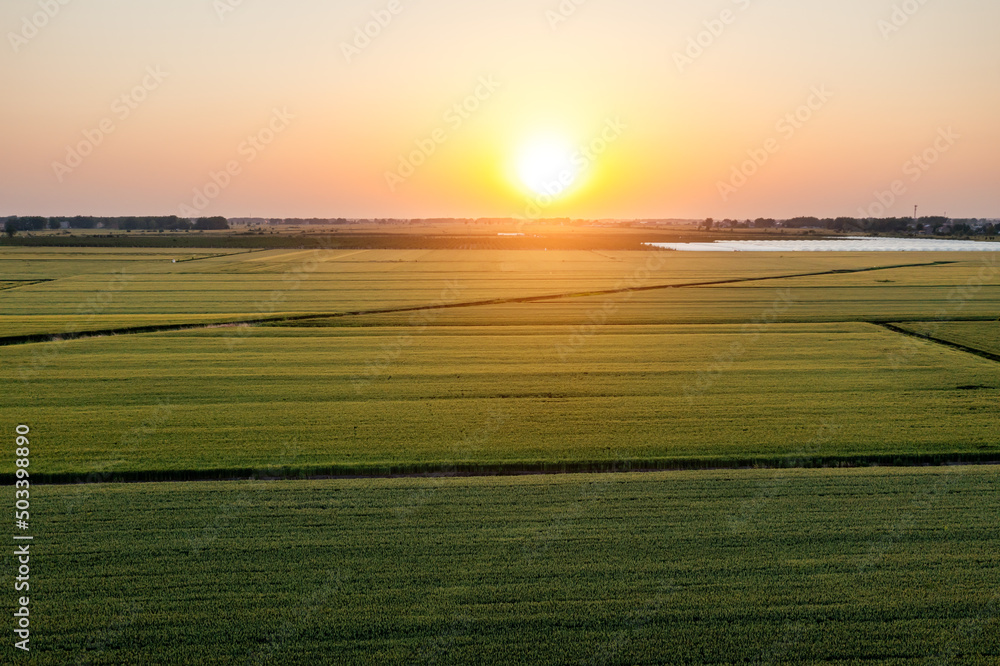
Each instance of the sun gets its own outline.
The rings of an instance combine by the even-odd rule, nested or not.
[[[520,152],[517,163],[517,173],[522,183],[536,194],[549,196],[555,198],[564,194],[573,186],[581,170],[575,162],[575,150],[570,143],[559,138],[546,137],[532,140],[524,145]]]

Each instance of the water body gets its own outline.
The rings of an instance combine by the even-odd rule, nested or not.
[[[718,252],[928,252],[1000,252],[1000,242],[983,242],[960,240],[852,237],[846,237],[841,239],[825,240],[759,240],[717,241],[709,243],[644,243],[650,246],[681,251]]]

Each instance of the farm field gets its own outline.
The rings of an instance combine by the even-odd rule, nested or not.
[[[697,663],[988,664],[1000,661],[997,627],[998,469],[1000,458],[998,361],[904,331],[996,354],[1000,272],[992,254],[701,254],[680,252],[433,250],[133,250],[1,248],[0,344],[1,420],[31,425],[32,513],[38,541],[34,663],[592,663]]]
[[[743,288],[763,288],[761,293],[732,291],[734,285],[713,287],[725,290],[695,295],[709,302],[709,309],[695,314],[710,323],[712,315],[725,317],[732,300],[745,299],[767,307],[778,288],[818,287],[821,296],[885,304],[892,300],[891,292],[907,287],[918,291],[905,297],[915,313],[922,295],[946,299],[950,288],[962,284],[985,268],[996,270],[981,257],[931,253],[925,257],[862,254],[776,257],[742,252],[729,256],[653,251],[648,252],[367,250],[341,251],[313,250],[242,252],[213,257],[219,250],[203,250],[204,259],[172,263],[172,259],[189,255],[165,252],[132,255],[93,249],[61,252],[0,248],[0,280],[36,278],[47,282],[0,291],[1,316],[81,315],[132,315],[201,314],[273,316],[302,313],[323,314],[488,300],[584,293],[591,291],[738,280],[877,268],[883,270],[744,283]],[[685,317],[685,297],[664,291],[634,293],[636,298],[649,296],[663,308],[680,309],[669,320]],[[977,291],[976,302],[1000,302],[1000,290],[994,280]],[[852,307],[853,312],[872,312],[875,308]],[[928,264],[918,268],[893,268],[915,263]],[[644,309],[651,301],[636,300]],[[99,296],[96,305],[87,300]]]
[[[1000,320],[979,322],[918,322],[902,325],[901,327],[919,334],[944,340],[993,354],[1000,354]]]
[[[242,476],[266,468],[296,475],[540,469],[601,470],[625,460],[647,467],[989,460],[999,453],[995,404],[1000,391],[995,362],[877,326],[905,314],[919,320],[991,317],[1000,309],[1000,282],[991,273],[990,257],[948,255],[702,255],[670,252],[320,251],[208,252],[199,260],[173,263],[170,252],[66,250],[67,266],[59,266],[59,251],[16,248],[0,254],[43,258],[52,282],[1,292],[3,336],[48,335],[145,327],[195,326],[203,328],[7,346],[0,378],[19,388],[0,409],[3,417],[44,423],[58,448],[37,461],[37,472],[65,480],[118,474],[132,479]],[[811,275],[732,284],[631,291],[626,289],[806,274]],[[110,280],[115,286],[82,312],[79,303]],[[207,327],[250,319],[272,320],[265,326]],[[935,326],[991,325],[973,320]]]
[[[35,473],[84,476],[95,471],[183,477],[211,470],[229,474],[275,466],[309,474],[447,470],[457,463],[472,469],[565,466],[606,467],[623,460],[654,467],[814,458],[865,459],[869,456],[955,456],[955,460],[999,454],[997,400],[1000,390],[994,362],[928,342],[915,341],[870,324],[774,324],[757,333],[732,325],[606,327],[587,338],[566,327],[429,327],[424,331],[392,328],[221,328],[172,333],[117,336],[50,344],[51,357],[35,357],[36,345],[8,346],[0,378],[19,389],[0,409],[1,417],[43,424],[54,449],[41,449]],[[132,431],[151,420],[148,436],[134,437]]]
[[[999,659],[997,538],[1000,494],[993,468],[966,468],[693,472],[458,479],[410,479],[52,486],[38,492],[45,512],[35,611],[45,646],[32,656],[35,664],[201,663],[484,664],[489,663],[590,664],[685,663],[992,664]]]
[[[434,321],[437,326],[457,325],[500,326],[530,322],[541,325],[584,326],[594,325],[717,324],[829,322],[895,322],[909,320],[994,319],[1000,308],[1000,286],[984,287],[971,299],[954,298],[955,286],[892,287],[874,284],[858,288],[835,286],[838,278],[833,277],[829,288],[787,287],[783,280],[761,282],[759,286],[703,287],[636,292],[522,303],[509,303],[437,310]],[[412,312],[367,314],[349,318],[314,318],[313,325],[349,326],[408,325]]]
[[[555,325],[700,323],[890,321],[913,319],[995,319],[1000,306],[995,257],[935,253],[901,256],[889,254],[797,254],[779,255],[658,252],[368,250],[246,251],[207,249],[186,253],[165,250],[0,248],[0,279],[10,286],[0,292],[0,337],[62,335],[136,327],[218,323],[310,315],[338,315],[336,320],[314,324],[407,326],[414,313],[392,310],[554,296],[539,302],[511,302],[434,310],[434,325]],[[620,292],[624,290],[733,280],[751,281],[710,286]],[[374,311],[378,313],[343,317],[347,313]],[[779,277],[824,272],[808,277]],[[610,290],[618,293],[579,295]]]

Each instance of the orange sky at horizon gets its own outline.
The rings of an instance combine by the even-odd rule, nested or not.
[[[140,215],[409,218],[448,217],[696,218],[822,216],[908,216],[918,204],[922,214],[1000,218],[1000,137],[998,88],[1000,4],[986,0],[848,0],[820,5],[783,0],[682,0],[677,2],[574,0],[396,0],[326,3],[315,0],[153,0],[137,3],[120,0],[9,0],[0,9],[4,37],[0,74],[9,102],[0,108],[0,215]]]

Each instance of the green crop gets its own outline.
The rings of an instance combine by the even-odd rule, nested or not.
[[[997,473],[991,468],[733,471],[505,478],[181,483],[46,487],[39,495],[43,531],[32,592],[39,625],[32,663],[487,664],[783,663],[922,664],[937,658],[955,664],[989,664],[1000,658],[996,557],[1000,510]]]

